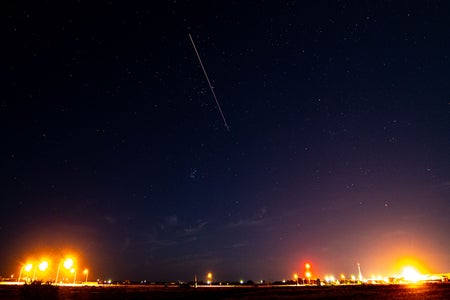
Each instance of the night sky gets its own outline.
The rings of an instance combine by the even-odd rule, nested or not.
[[[450,272],[450,207],[450,4],[446,1],[203,1],[147,1],[143,3],[128,1],[3,1],[1,5],[2,35],[0,118],[0,275],[16,274],[24,261],[44,255],[59,258],[70,252],[77,255],[79,267],[89,267],[93,278],[144,280],[191,280],[212,271],[215,280],[289,280],[295,272],[302,274],[305,262],[311,262],[313,276],[344,273],[357,275],[359,262],[364,276],[395,273],[398,260],[409,258],[427,272]],[[192,35],[230,129],[225,127],[188,35]]]

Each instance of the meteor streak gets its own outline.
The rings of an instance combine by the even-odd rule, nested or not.
[[[225,126],[228,132],[229,132],[229,127],[227,123],[218,100],[214,91],[214,89],[210,81],[205,68],[203,64],[200,56],[198,52],[192,37],[190,34],[188,34],[195,52],[199,61],[199,62],[204,74],[213,96],[216,103],[218,109],[223,120]]]

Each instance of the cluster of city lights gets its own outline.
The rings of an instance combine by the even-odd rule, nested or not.
[[[393,275],[386,277],[372,275],[371,278],[363,278],[359,264],[357,264],[359,273],[358,276],[353,275],[347,276],[343,273],[336,277],[333,275],[325,275],[320,284],[330,284],[334,285],[345,284],[372,283],[370,284],[403,283],[414,283],[436,281],[443,279],[443,275],[435,274],[422,274],[417,268],[412,265],[403,265],[401,274],[397,275]],[[293,274],[293,278],[296,285],[299,285],[299,281],[300,279],[302,284],[312,284],[310,283],[319,284],[315,280],[311,280],[312,277],[311,264],[307,262],[304,266],[303,280],[298,273]]]
[[[443,279],[443,276],[438,274],[423,274],[418,271],[415,267],[411,266],[405,266],[402,270],[401,274],[396,274],[388,276],[373,275],[369,278],[363,278],[361,274],[357,277],[353,274],[348,277],[345,276],[345,274],[341,274],[339,278],[337,278],[333,275],[326,275],[324,278],[324,283],[329,284],[344,284],[367,283],[376,284],[399,283],[413,283],[413,284],[421,282],[439,281]]]
[[[38,281],[60,285],[65,285],[88,284],[89,268],[80,268],[75,256],[66,256],[52,260],[47,258],[36,260],[29,260],[19,266],[19,275],[16,277],[12,275],[16,282],[21,284]],[[383,277],[379,275],[373,275],[367,278],[363,278],[359,264],[357,264],[358,270],[358,276],[353,275],[347,276],[341,272],[340,276],[328,275],[319,278],[313,271],[312,265],[308,262],[303,265],[303,272],[293,274],[294,285],[323,285],[360,284],[364,283],[373,284],[414,283],[437,281],[446,279],[448,282],[448,274],[429,274],[425,275],[420,272],[422,268],[413,266],[415,264],[404,265],[400,274],[387,277]],[[208,271],[205,275],[207,286],[213,286],[213,274]],[[195,285],[197,288],[197,276],[195,276]],[[238,283],[242,284],[245,282],[241,279]],[[111,280],[103,282],[111,284]],[[259,283],[264,284],[263,279]],[[286,279],[282,281],[286,284]]]
[[[352,283],[356,283],[357,281],[357,279],[355,275],[350,275],[350,277],[346,277],[345,274],[341,274],[340,277],[340,279],[336,279],[334,275],[326,275],[324,279],[326,283],[330,284],[334,284],[347,283],[347,282]]]
[[[83,277],[77,281],[77,275],[79,272],[79,266],[77,266],[76,261],[73,257],[66,257],[59,260],[58,263],[53,264],[52,260],[48,259],[44,259],[32,261],[28,261],[20,266],[19,270],[19,274],[17,278],[17,282],[22,282],[29,283],[35,281],[43,281],[58,284],[75,284],[78,282],[88,282],[89,269],[85,268],[82,270]]]

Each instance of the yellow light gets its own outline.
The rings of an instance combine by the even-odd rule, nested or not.
[[[294,278],[297,279],[298,279],[298,275],[296,274],[294,274]]]
[[[25,271],[28,272],[30,272],[32,269],[32,264],[27,264],[25,267]]]
[[[305,266],[306,269],[310,269],[311,265],[308,263],[306,263]]]
[[[311,273],[309,271],[305,273],[307,278],[309,279],[311,277]]]
[[[74,263],[73,260],[74,259],[68,258],[64,261],[63,266],[67,269],[71,269]]]
[[[402,274],[405,281],[412,282],[417,282],[422,279],[420,278],[422,277],[421,274],[413,267],[409,266],[404,268]]]
[[[83,274],[86,275],[85,280],[86,283],[88,280],[88,275],[89,271],[86,267],[86,269],[84,269]]]
[[[44,271],[48,268],[48,262],[46,261],[42,261],[39,265],[39,270]]]
[[[208,279],[211,279],[212,277],[212,273],[208,273],[207,275]]]
[[[409,257],[405,257],[398,260],[397,260],[392,271],[396,273],[397,274],[401,274],[406,267],[411,267],[421,274],[425,274],[430,273],[430,272],[423,261],[422,262],[419,258]]]

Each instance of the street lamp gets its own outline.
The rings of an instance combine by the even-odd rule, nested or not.
[[[58,282],[59,272],[60,274],[61,263],[63,263],[64,268],[66,268],[68,270],[72,268],[73,264],[74,264],[73,260],[74,259],[68,258],[63,261],[62,259],[58,265],[58,267],[55,280],[55,284],[59,283]]]
[[[296,284],[298,287],[298,274],[296,273],[294,275],[294,279],[296,280]]]
[[[89,270],[86,268],[83,272],[83,273],[86,277],[85,278],[85,283],[89,282],[88,281],[88,276]]]
[[[212,274],[210,271],[207,275],[209,285],[210,284],[211,286],[212,282]]]
[[[311,265],[308,263],[306,263],[305,266],[306,271],[305,272],[305,276],[306,276],[308,280],[308,285],[310,282],[311,273],[310,271]]]
[[[311,274],[308,270],[305,274],[308,280],[308,285],[310,282]]]
[[[22,266],[19,273],[18,282],[20,282],[22,275],[23,270],[25,270],[27,273],[31,271],[32,267],[32,264],[28,263],[29,264],[23,265]]]
[[[49,265],[47,261],[42,261],[39,265],[39,269],[40,271],[44,271],[48,268],[48,264]]]
[[[67,258],[64,262],[64,264],[63,264],[66,269],[70,269],[73,265],[74,264],[73,259],[69,258]]]
[[[49,264],[48,263],[47,261],[43,261],[38,265],[38,269],[42,272],[43,272],[47,269]],[[34,270],[33,280],[36,280],[37,279],[36,276],[37,269],[35,267]]]

